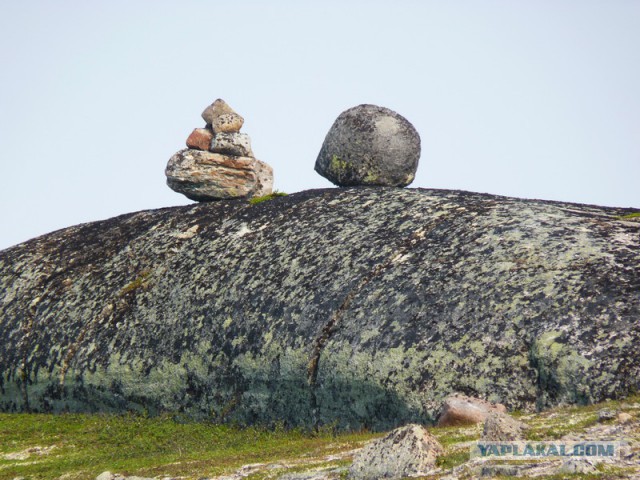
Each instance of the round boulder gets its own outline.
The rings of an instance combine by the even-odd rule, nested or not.
[[[364,104],[349,109],[340,114],[327,134],[315,164],[315,171],[338,186],[388,186],[403,187],[409,185],[414,179],[420,155],[420,137],[411,123],[402,116],[392,110],[379,106]]]

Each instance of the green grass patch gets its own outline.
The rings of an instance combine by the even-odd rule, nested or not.
[[[463,449],[439,456],[436,461],[436,466],[446,470],[453,468],[464,463],[468,461],[470,457],[469,449]]]
[[[526,439],[531,441],[552,440],[557,440],[568,434],[582,432],[587,428],[598,424],[598,418],[597,414],[591,414],[584,417],[572,421],[568,416],[562,419],[555,418],[547,424],[530,424],[531,428],[526,432]]]
[[[324,456],[358,447],[360,443],[376,436],[371,434],[322,434],[310,435],[300,431],[269,430],[257,428],[245,428],[197,423],[179,423],[168,417],[147,418],[135,415],[77,414],[50,415],[46,414],[0,414],[0,479],[12,479],[16,477],[39,479],[51,479],[64,475],[68,479],[93,479],[105,470],[123,474],[144,476],[171,475],[192,478],[220,475],[234,470],[245,464],[276,461],[300,457]],[[8,458],[7,454],[25,453],[36,447],[54,447],[45,454],[32,453],[23,459]]]
[[[287,196],[287,193],[275,190],[271,193],[263,196],[251,198],[249,201],[250,204],[253,205],[257,204],[274,199],[274,198],[279,197]]]
[[[0,480],[21,477],[28,479],[92,479],[105,470],[127,475],[154,476],[180,476],[191,479],[228,474],[247,464],[288,462],[288,466],[271,470],[266,468],[250,475],[249,480],[272,478],[274,474],[321,468],[347,467],[351,461],[349,455],[331,460],[327,456],[348,452],[383,434],[361,433],[340,433],[331,425],[314,432],[277,428],[270,430],[254,427],[242,428],[225,425],[178,422],[171,416],[147,417],[139,415],[87,414],[0,414]],[[564,407],[534,414],[523,415],[525,422],[531,426],[526,438],[531,441],[557,439],[568,433],[575,433],[597,424],[598,410],[604,407],[636,414],[640,407],[640,397],[635,395],[625,399],[581,407]],[[430,431],[446,449],[437,461],[438,466],[445,471],[465,463],[469,458],[469,448],[464,444],[480,439],[482,425],[454,427],[430,427]],[[608,465],[593,475],[575,478],[604,478],[621,473]],[[544,478],[573,478],[553,475]],[[636,430],[628,434],[635,439]]]
[[[479,440],[480,438],[481,431],[479,427],[472,427],[471,429],[468,427],[432,427],[430,431],[437,439],[443,447],[469,441]]]
[[[628,214],[617,217],[618,219],[622,220],[626,220],[640,218],[640,212],[635,212]]]

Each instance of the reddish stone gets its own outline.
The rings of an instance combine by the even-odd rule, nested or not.
[[[205,128],[196,128],[192,132],[187,139],[186,144],[188,148],[206,151],[209,149],[213,136],[213,132]]]
[[[506,413],[506,407],[501,404],[494,404],[481,399],[459,394],[454,394],[446,399],[437,423],[438,426],[454,426],[474,424],[484,422],[489,414],[493,412]]]

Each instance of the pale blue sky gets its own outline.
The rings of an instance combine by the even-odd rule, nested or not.
[[[191,203],[165,185],[164,168],[169,157],[182,147],[192,129],[203,125],[199,113],[215,98],[222,97],[246,119],[243,130],[251,136],[255,155],[274,167],[276,188],[289,192],[332,185],[312,170],[326,131],[340,112],[359,103],[374,103],[398,111],[413,123],[422,137],[422,155],[414,187],[461,189],[507,195],[640,208],[640,0],[590,0],[348,1],[79,1],[0,1],[0,154],[3,180],[0,195],[0,248],[70,225],[144,209]]]

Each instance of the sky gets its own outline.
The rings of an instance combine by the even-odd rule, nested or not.
[[[288,193],[334,186],[312,169],[326,133],[340,112],[364,102],[395,109],[415,126],[422,139],[422,154],[413,187],[459,189],[503,195],[625,207],[640,207],[640,0],[591,0],[289,1],[201,0],[20,1],[0,0],[0,249],[64,227],[146,209],[189,204],[189,200],[167,188],[164,170],[169,157],[182,148],[192,129],[203,126],[201,111],[216,98],[222,98],[246,119],[243,130],[251,136],[254,154],[274,168],[275,188]]]

